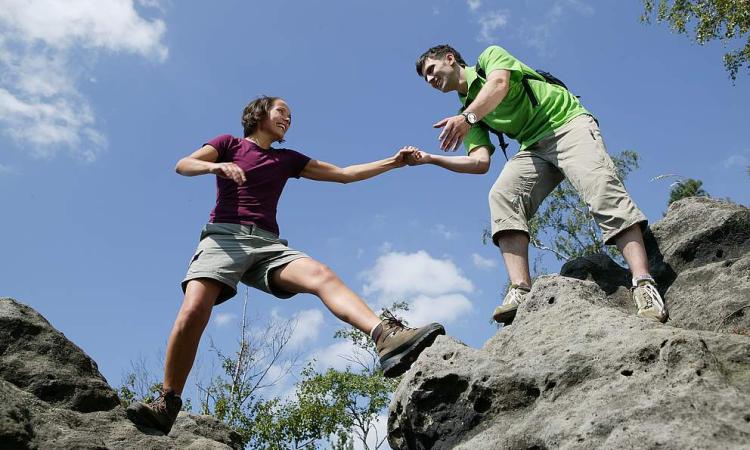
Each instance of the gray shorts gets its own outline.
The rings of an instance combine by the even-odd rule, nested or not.
[[[190,279],[209,278],[219,282],[224,286],[215,304],[219,304],[236,295],[238,281],[283,299],[292,297],[295,293],[282,291],[271,286],[269,276],[272,271],[290,262],[308,255],[288,247],[288,242],[269,232],[252,225],[247,225],[224,223],[208,223],[202,230],[198,247],[190,262],[187,274],[181,284],[184,292]]]
[[[568,179],[585,202],[601,230],[605,244],[611,244],[615,236],[636,223],[645,226],[647,219],[630,198],[616,172],[615,166],[608,154],[597,123],[590,115],[581,115],[571,120],[552,135],[519,152],[506,163],[499,177],[491,189],[489,197],[493,241],[497,244],[498,233],[508,230],[528,232],[528,223],[543,201],[564,178]]]

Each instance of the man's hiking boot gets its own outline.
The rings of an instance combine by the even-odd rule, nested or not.
[[[514,320],[518,306],[524,301],[525,297],[531,290],[527,287],[511,284],[511,285],[501,305],[495,308],[493,315],[493,319],[497,322],[506,325],[510,325]]]
[[[668,313],[661,297],[657,289],[653,279],[642,279],[637,281],[637,285],[631,288],[633,297],[638,309],[637,316],[664,323],[668,317]]]
[[[132,422],[144,426],[157,429],[168,435],[182,406],[182,399],[170,391],[160,395],[156,400],[150,403],[135,402],[127,408],[127,415]]]
[[[422,351],[433,343],[437,336],[445,334],[445,329],[441,324],[435,323],[416,329],[407,327],[389,311],[385,310],[384,315],[385,319],[375,328],[373,335],[384,376],[390,378],[396,377],[407,371]]]

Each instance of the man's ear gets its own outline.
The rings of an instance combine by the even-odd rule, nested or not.
[[[447,64],[452,66],[456,60],[454,54],[449,52],[449,53],[446,54],[444,58]]]

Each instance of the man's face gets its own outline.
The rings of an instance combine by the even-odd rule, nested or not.
[[[456,59],[452,53],[448,53],[444,57],[436,59],[427,57],[423,65],[422,70],[425,81],[434,88],[444,92],[450,92],[456,90],[459,84],[459,75],[458,64],[454,64]]]
[[[261,124],[261,129],[274,137],[274,141],[278,141],[283,139],[285,134],[291,126],[291,111],[288,105],[281,99],[274,100],[274,102],[265,120]]]

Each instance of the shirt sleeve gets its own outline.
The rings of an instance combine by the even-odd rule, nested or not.
[[[300,178],[301,173],[311,158],[303,154],[293,150],[287,150],[289,157],[290,177],[296,178]]]
[[[490,139],[489,132],[478,125],[473,125],[464,139],[464,144],[467,154],[471,153],[472,150],[478,147],[484,146],[490,148],[490,156],[494,153],[495,148]]]
[[[478,62],[479,66],[484,70],[487,77],[493,71],[503,69],[511,72],[511,80],[516,81],[520,80],[523,76],[523,67],[520,61],[514,57],[504,49],[498,46],[490,46],[479,55]]]
[[[205,143],[204,145],[209,145],[213,147],[217,150],[218,154],[217,162],[226,162],[226,153],[233,138],[230,134],[225,134],[216,137]]]

